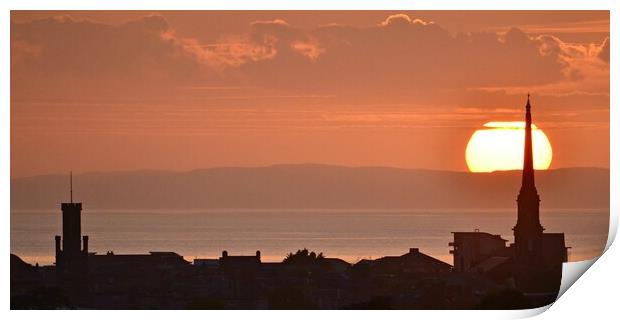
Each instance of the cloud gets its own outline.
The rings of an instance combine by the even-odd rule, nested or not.
[[[609,62],[605,60],[605,46],[608,51],[608,38],[601,45],[589,44],[567,43],[557,37],[549,35],[542,35],[534,38],[539,44],[541,54],[554,56],[561,61],[564,66],[562,70],[563,77],[555,81],[531,85],[517,85],[495,86],[479,89],[486,90],[503,90],[512,93],[518,93],[533,92],[550,96],[559,96],[580,95],[589,96],[599,104],[599,100],[592,97],[603,97],[609,104]]]
[[[417,92],[425,92],[429,89],[464,88],[490,86],[538,85],[558,81],[564,78],[567,63],[558,47],[552,47],[540,39],[531,38],[516,28],[502,35],[492,33],[452,34],[438,25],[403,15],[393,15],[375,27],[360,28],[338,25],[323,26],[312,30],[301,30],[284,23],[261,24],[261,28],[253,28],[245,48],[271,53],[266,58],[237,60],[240,71],[256,84],[276,86],[293,90],[327,91],[340,93],[405,94]]]
[[[173,39],[165,36],[170,29],[165,19],[158,15],[151,15],[119,25],[110,25],[63,16],[21,23],[11,23],[11,79],[14,86],[13,94],[27,96],[39,92],[61,95],[81,95],[83,90],[93,93],[97,91],[108,94],[141,89],[151,90],[155,87],[164,87],[194,81],[205,76],[203,65]]]
[[[161,36],[168,30],[168,24],[162,16],[153,15],[117,26],[106,25],[85,20],[75,20],[69,17],[58,17],[24,23],[12,23],[11,38],[13,44],[19,43],[38,48],[37,59],[31,59],[27,64],[14,61],[14,67],[31,71],[38,70],[46,73],[78,75],[96,75],[100,76],[124,74],[138,77],[150,72],[175,73],[186,72],[195,66],[184,51],[177,47],[174,42]],[[13,47],[17,56],[24,56],[23,45]]]
[[[389,16],[383,21],[378,25],[384,27],[388,26],[397,25],[405,26],[411,24],[417,24],[426,25],[435,23],[433,22],[427,22],[421,19],[411,19],[408,15],[404,14],[394,14],[396,15],[391,15]]]
[[[520,29],[529,34],[560,34],[564,35],[568,34],[591,33],[609,33],[609,19],[602,19],[598,20],[572,21],[556,21],[539,24],[526,24],[518,26]],[[501,33],[507,31],[505,27],[495,27],[493,28],[488,28],[485,30],[493,31]]]
[[[103,90],[110,94],[118,91],[137,92],[172,96],[171,87],[212,86],[262,87],[276,94],[316,94],[345,97],[355,100],[380,99],[393,102],[417,99],[421,101],[442,100],[446,92],[465,92],[472,89],[539,89],[547,92],[568,93],[576,90],[597,92],[608,90],[609,72],[609,39],[600,45],[571,44],[551,35],[530,36],[516,27],[503,32],[452,33],[435,23],[414,18],[404,14],[395,14],[371,27],[356,27],[334,24],[308,29],[298,28],[281,19],[255,21],[248,26],[247,33],[223,34],[217,42],[206,43],[177,34],[162,16],[152,15],[118,25],[109,25],[65,16],[11,24],[11,48],[12,82],[18,85],[15,90],[27,95],[35,91],[81,93],[68,90],[73,86],[90,87],[94,91]]]
[[[287,22],[281,19],[264,21],[256,21],[250,24],[250,30],[247,34],[227,35],[219,43],[203,44],[195,39],[179,37],[172,31],[166,33],[166,37],[177,44],[207,66],[215,68],[238,67],[244,64],[275,58],[278,53],[283,50],[291,49],[308,58],[312,59],[320,54],[320,49],[312,47],[312,43],[300,32],[290,32],[293,30]]]
[[[604,41],[600,48],[598,55],[599,58],[604,61],[608,63],[610,62],[610,39],[608,36]]]

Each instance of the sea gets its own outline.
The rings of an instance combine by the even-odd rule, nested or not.
[[[197,258],[218,259],[224,249],[231,255],[253,255],[260,249],[262,261],[281,261],[287,253],[306,248],[329,257],[336,257],[354,263],[362,259],[372,259],[405,254],[411,248],[419,248],[421,252],[452,264],[449,243],[452,239],[452,232],[475,231],[499,234],[510,243],[514,241],[512,229],[516,222],[516,209],[508,210],[321,210],[278,209],[274,210],[99,210],[84,210],[82,216],[82,233],[89,236],[89,251],[103,254],[112,250],[115,254],[146,253],[153,251],[175,251],[190,262]],[[569,261],[589,260],[601,254],[606,244],[609,227],[609,209],[568,209],[564,210],[541,210],[541,223],[548,232],[564,232],[569,248]],[[11,214],[10,239],[11,252],[31,264],[49,265],[54,263],[54,236],[61,234],[61,211],[23,211],[13,210]]]

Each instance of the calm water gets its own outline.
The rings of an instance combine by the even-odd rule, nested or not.
[[[516,210],[474,212],[418,211],[360,211],[306,210],[234,211],[228,210],[193,212],[119,212],[84,210],[83,215],[83,233],[90,236],[89,250],[101,253],[111,250],[117,253],[144,253],[150,251],[176,251],[190,261],[196,257],[217,258],[223,249],[234,255],[253,254],[257,250],[261,250],[264,261],[279,261],[289,252],[305,247],[311,250],[320,251],[330,257],[339,257],[351,262],[364,258],[403,254],[411,247],[419,247],[421,251],[452,264],[448,246],[452,231],[472,231],[477,228],[483,231],[502,235],[506,239],[513,242],[512,229],[516,221]],[[548,232],[565,232],[567,245],[571,247],[569,261],[590,259],[600,254],[606,242],[608,229],[609,210],[564,210],[541,212],[541,222]],[[11,212],[11,251],[31,263],[52,264],[54,251],[54,235],[61,233],[61,216],[59,212]]]

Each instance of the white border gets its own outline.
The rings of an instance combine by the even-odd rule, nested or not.
[[[533,10],[611,10],[611,36],[618,33],[617,13],[619,2],[610,0],[472,0],[468,1],[458,0],[411,1],[401,0],[361,0],[355,1],[335,0],[222,0],[215,2],[188,0],[114,1],[56,0],[5,0],[0,3],[2,9],[2,23],[0,29],[2,36],[2,62],[4,66],[1,78],[0,96],[4,101],[0,110],[0,207],[4,215],[6,232],[2,240],[5,247],[10,251],[9,237],[10,233],[10,107],[9,89],[10,79],[9,33],[10,10],[59,10],[63,9],[82,10],[104,9],[129,10],[184,10],[226,10],[382,10],[504,10],[508,9]],[[615,307],[617,287],[620,283],[617,271],[620,266],[620,252],[613,246],[589,272],[559,299],[549,311],[543,314],[543,318],[557,318],[590,317],[596,315],[606,315],[608,319],[616,317],[618,312]],[[307,312],[271,311],[213,311],[206,314],[202,311],[182,311],[184,315],[193,317],[258,318],[284,319],[293,317],[299,320],[316,318],[321,312],[321,316],[372,319],[378,316],[386,315],[387,311],[350,311],[346,313],[316,311]],[[607,248],[611,245],[617,231],[620,202],[618,183],[618,165],[620,161],[618,150],[619,137],[617,99],[612,89],[610,99],[611,187],[611,211],[610,230]],[[5,250],[0,266],[4,288],[2,298],[5,304],[4,312],[11,318],[31,318],[38,317],[72,319],[87,317],[107,320],[112,316],[129,316],[127,311],[89,312],[85,311],[27,312],[9,312],[9,256]],[[430,319],[455,318],[474,319],[522,318],[538,314],[547,308],[521,311],[389,311],[389,317],[397,319],[409,319],[413,318]],[[140,315],[161,319],[179,315],[173,311],[140,311]],[[617,86],[618,66],[612,57],[610,82],[612,88]],[[616,42],[611,40],[611,53],[617,52]]]

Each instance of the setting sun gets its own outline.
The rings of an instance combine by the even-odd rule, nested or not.
[[[489,122],[484,125],[484,129],[476,130],[471,137],[466,148],[466,160],[468,167],[471,172],[489,172],[501,170],[517,170],[522,169],[523,165],[524,137],[524,122],[517,121],[515,122]],[[532,124],[532,131],[534,164],[534,168],[538,170],[544,170],[549,168],[552,158],[552,147],[545,133]]]

